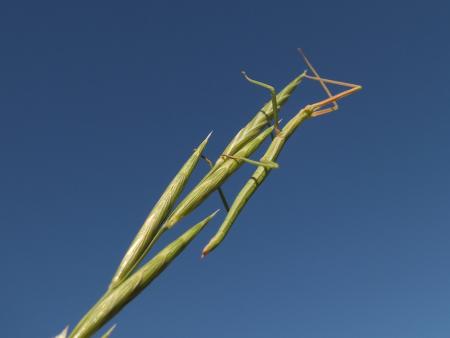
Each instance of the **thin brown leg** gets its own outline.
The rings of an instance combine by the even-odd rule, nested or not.
[[[218,188],[218,192],[221,200],[224,206],[226,211],[228,212],[230,208],[224,193],[220,185]],[[205,160],[211,168],[213,167],[213,163],[209,158],[204,155],[201,155],[201,158]]]
[[[301,48],[297,48],[307,66],[318,80],[320,83],[325,92],[327,93],[328,97],[332,97],[333,95],[329,89],[326,85],[326,83],[322,80],[320,76],[314,67],[306,56],[304,52]],[[325,108],[320,115],[325,114],[339,109],[337,102],[333,102],[333,107],[326,109]]]
[[[330,108],[326,108],[321,110],[318,110],[331,103],[336,103],[336,101],[341,99],[358,91],[362,89],[362,86],[354,84],[338,81],[327,79],[306,75],[305,78],[326,83],[347,87],[351,88],[340,93],[318,102],[312,105],[313,112],[312,116],[314,117],[328,113],[335,110],[334,106]]]

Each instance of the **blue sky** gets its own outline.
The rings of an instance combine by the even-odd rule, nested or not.
[[[278,161],[281,169],[274,171],[243,212],[223,245],[205,260],[199,260],[201,249],[223,220],[223,212],[149,288],[112,321],[119,324],[113,337],[226,337],[391,338],[448,337],[450,330],[450,211],[448,87],[450,78],[449,7],[445,1],[409,2],[314,1],[180,2],[133,1],[85,2],[16,1],[0,4],[0,230],[0,254],[2,258],[0,333],[2,337],[50,337],[68,324],[73,326],[102,293],[133,236],[158,197],[193,148],[213,129],[214,133],[206,152],[209,157],[218,156],[227,142],[268,99],[267,92],[244,81],[240,71],[280,88],[305,68],[295,48],[302,47],[324,77],[362,84],[365,90],[341,102],[341,111],[306,122],[288,143]],[[284,119],[324,95],[317,83],[305,83],[280,113]],[[164,237],[163,245],[220,205],[216,195]],[[253,169],[249,164],[223,187],[231,200]],[[188,187],[192,186],[207,169],[201,162]]]

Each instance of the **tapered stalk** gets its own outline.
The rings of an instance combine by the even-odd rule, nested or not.
[[[177,239],[163,249],[152,259],[118,286],[114,289],[107,292],[91,309],[74,329],[69,337],[72,338],[85,338],[91,336],[107,322],[127,304],[132,300],[141,292],[175,259],[214,216],[218,212],[216,211],[196,225],[192,227]]]
[[[170,212],[176,200],[181,193],[190,176],[197,164],[208,141],[211,133],[198,147],[185,163],[181,169],[173,179],[164,192],[148,216],[123,258],[109,286],[110,289],[118,286],[135,268],[144,257],[143,254],[155,235],[160,225]]]

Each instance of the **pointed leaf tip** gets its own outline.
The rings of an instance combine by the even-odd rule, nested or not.
[[[100,338],[109,338],[114,330],[116,328],[117,324],[115,324]]]
[[[66,338],[68,333],[69,326],[66,326],[62,332],[53,338]]]
[[[210,131],[211,132],[207,135],[206,140],[209,140],[210,137],[213,133],[213,131],[214,130]]]

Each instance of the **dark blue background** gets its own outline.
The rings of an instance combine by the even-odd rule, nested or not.
[[[210,157],[218,156],[229,139],[268,99],[268,92],[247,83],[238,72],[243,69],[255,78],[272,83],[279,89],[305,68],[295,48],[303,47],[323,77],[363,84],[365,90],[343,101],[341,111],[305,123],[291,139],[279,159],[280,166],[251,200],[223,245],[203,262],[199,258],[201,249],[225,217],[223,211],[159,279],[112,321],[119,324],[113,337],[194,337],[421,338],[448,337],[450,333],[449,125],[450,27],[447,1],[326,1],[170,2],[140,1],[118,2],[4,1],[0,7],[0,225],[1,287],[0,337],[51,337],[68,324],[74,326],[84,312],[101,295],[128,245],[162,190],[194,148],[211,130],[215,131],[206,152]],[[317,83],[304,83],[281,114],[285,120],[304,105],[325,97]],[[163,238],[166,243],[221,204],[216,195]],[[247,164],[224,188],[230,200],[254,168]],[[208,169],[201,162],[190,186]]]

